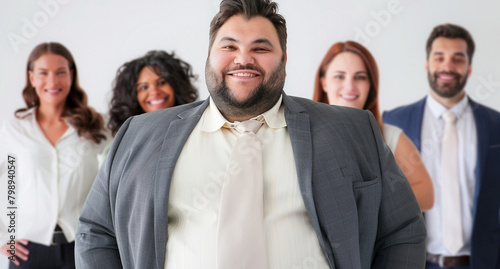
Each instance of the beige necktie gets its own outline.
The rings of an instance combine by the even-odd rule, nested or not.
[[[240,134],[233,148],[227,169],[222,191],[217,236],[217,269],[267,269],[267,257],[265,235],[263,219],[263,175],[261,145],[255,134],[263,123],[256,120],[248,120],[237,124],[236,129]]]
[[[442,205],[443,243],[446,248],[453,254],[457,254],[460,249],[464,244],[462,226],[461,197],[458,170],[458,140],[455,125],[456,115],[452,112],[448,111],[443,114],[443,118],[445,122],[445,126],[443,136],[441,152]]]

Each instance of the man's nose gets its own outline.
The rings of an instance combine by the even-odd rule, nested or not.
[[[235,64],[244,65],[251,64],[255,64],[255,60],[252,54],[248,52],[239,52],[235,57],[234,62]]]
[[[450,72],[454,72],[455,70],[455,64],[454,64],[452,59],[445,59],[443,63],[441,67],[442,67],[442,70],[440,71]]]

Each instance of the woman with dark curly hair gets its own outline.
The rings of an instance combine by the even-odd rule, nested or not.
[[[119,68],[113,86],[113,95],[110,106],[108,127],[114,136],[126,119],[131,116],[189,103],[195,101],[198,97],[198,91],[190,81],[197,78],[192,72],[191,66],[180,59],[175,57],[174,53],[170,54],[164,51],[150,51],[145,56],[138,58],[126,63]]]
[[[3,197],[8,192],[2,191],[3,200],[10,201],[12,218],[0,220],[0,239],[4,244],[1,248],[2,254],[7,255],[11,261],[10,268],[74,268],[74,243],[76,226],[81,210],[98,170],[98,155],[103,149],[106,138],[103,118],[87,104],[87,96],[78,83],[78,74],[74,59],[68,49],[58,43],[42,43],[35,47],[29,56],[26,72],[26,85],[23,91],[23,97],[27,107],[15,111],[15,118],[5,122],[0,127],[0,153],[2,157],[0,161],[1,190],[9,190],[8,197]]]

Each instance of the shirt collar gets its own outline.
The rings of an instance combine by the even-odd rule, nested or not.
[[[213,100],[210,96],[209,100],[209,104],[202,116],[200,120],[202,125],[201,130],[205,132],[214,132],[222,127],[227,121],[222,115],[218,109],[213,101]]]
[[[15,117],[24,118],[31,115],[34,117],[35,113],[35,108],[37,107],[32,107],[28,109],[28,110],[20,112],[15,115],[17,116]]]
[[[234,123],[227,121],[217,108],[211,97],[210,96],[210,101],[208,106],[203,115],[201,121],[201,130],[205,132],[213,132],[223,127],[227,127],[229,128],[234,127]],[[284,114],[284,107],[282,104],[282,94],[279,99],[273,107],[267,111],[257,116],[252,118],[266,123],[270,128],[282,128],[287,126]]]
[[[38,109],[38,105],[34,107],[30,108],[27,110],[18,114],[20,116],[18,117],[24,118],[28,116],[32,116],[30,118],[31,124],[37,128],[43,133],[42,129],[41,128],[38,124],[36,117],[36,110]],[[65,123],[68,125],[68,129],[59,140],[60,140],[70,134],[71,134],[76,131],[70,123],[66,120],[65,119]]]
[[[430,109],[434,117],[438,119],[441,118],[444,112],[449,111],[453,112],[457,117],[457,118],[461,118],[464,113],[466,110],[468,103],[469,100],[467,95],[464,95],[464,98],[450,109],[448,109],[437,101],[430,95],[428,95],[427,100],[427,105]]]
[[[282,105],[282,101],[283,97],[281,94],[280,97],[274,106],[269,110],[263,113],[262,115],[265,121],[269,127],[274,129],[286,127],[287,126],[284,113],[284,105]]]

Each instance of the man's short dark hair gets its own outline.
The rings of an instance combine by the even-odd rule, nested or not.
[[[460,26],[452,24],[443,24],[435,27],[431,33],[427,41],[426,48],[427,55],[427,59],[429,59],[430,53],[432,48],[432,44],[435,39],[439,37],[449,38],[451,39],[455,38],[459,38],[465,40],[467,47],[467,53],[469,60],[469,64],[471,64],[475,48],[475,45],[471,35],[466,29]]]
[[[218,31],[227,20],[234,15],[243,15],[247,20],[257,16],[261,16],[267,18],[274,26],[278,34],[280,45],[284,55],[286,51],[286,43],[287,37],[286,22],[283,16],[277,13],[278,8],[278,4],[269,0],[223,0],[220,5],[220,10],[213,18],[210,25],[209,40],[209,52],[213,44]]]

